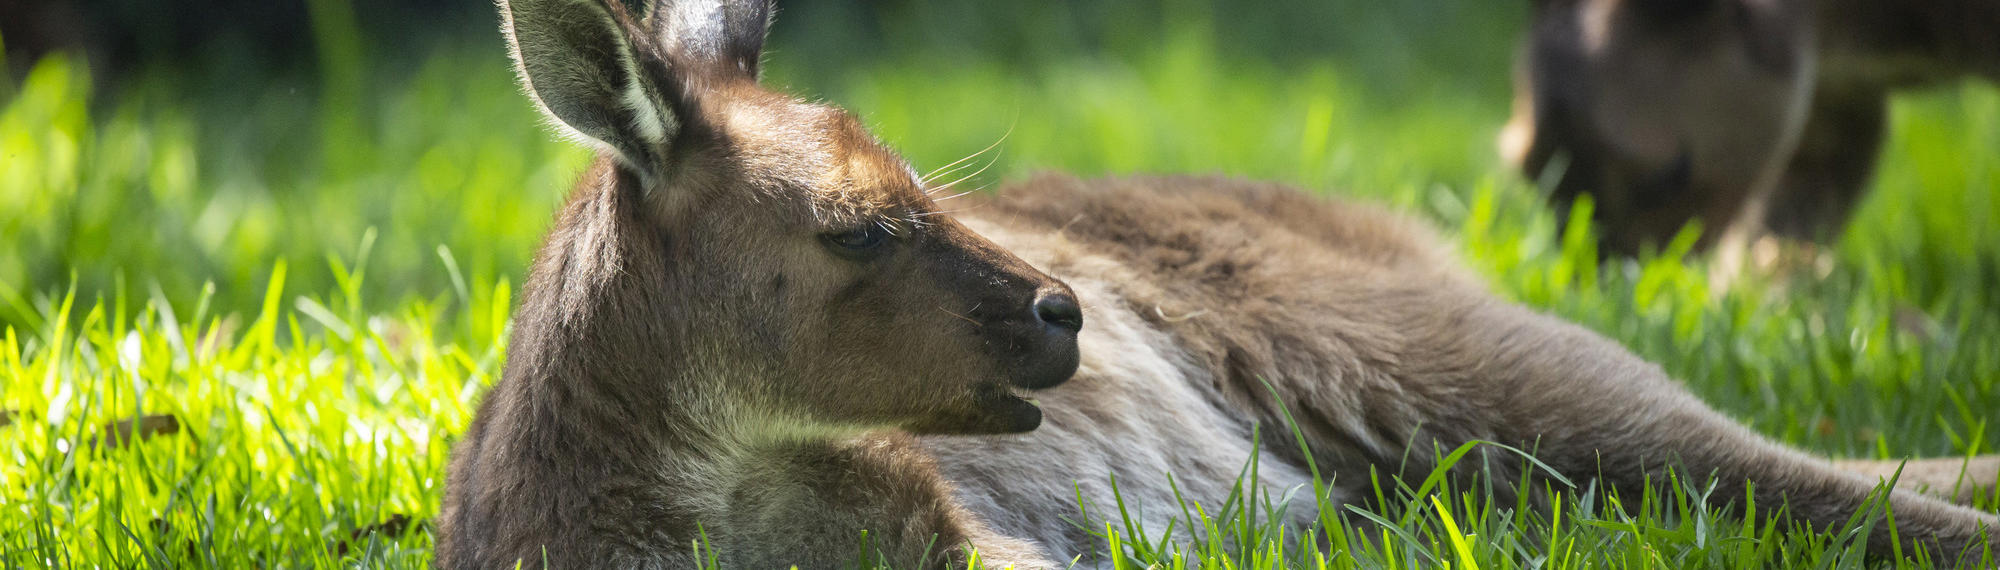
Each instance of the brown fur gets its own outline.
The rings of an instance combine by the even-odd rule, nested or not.
[[[1742,247],[1766,231],[1798,239],[1827,240],[1837,236],[1868,183],[1885,128],[1885,99],[1891,91],[1974,76],[2000,80],[2000,6],[1986,0],[1537,0],[1517,72],[1515,114],[1501,137],[1503,152],[1532,178],[1556,180],[1552,199],[1564,209],[1584,192],[1595,196],[1594,217],[1607,250],[1628,254],[1663,244],[1692,219],[1706,224],[1699,246],[1727,243],[1724,254],[1740,257]]]
[[[502,381],[491,390],[454,453],[437,535],[437,565],[449,569],[506,566],[685,568],[710,557],[728,567],[838,567],[856,562],[865,529],[872,556],[900,567],[964,567],[970,546],[992,567],[1050,568],[1096,549],[1098,540],[1069,522],[1124,505],[1157,534],[1179,514],[1176,496],[1220,506],[1262,440],[1282,442],[1286,415],[1296,419],[1308,445],[1274,444],[1253,482],[1275,492],[1312,486],[1307,457],[1330,479],[1333,502],[1363,502],[1370,475],[1428,474],[1432,449],[1483,439],[1525,447],[1564,472],[1629,489],[1659,480],[1668,467],[1722,478],[1712,499],[1727,505],[1753,480],[1761,504],[1789,503],[1794,518],[1823,528],[1847,520],[1874,481],[1769,442],[1705,407],[1654,367],[1590,331],[1493,299],[1419,224],[1369,207],[1316,200],[1279,186],[1221,179],[1145,178],[1094,181],[1048,176],[1016,185],[963,216],[945,216],[908,167],[842,111],[773,94],[753,83],[762,5],[668,3],[636,19],[604,0],[515,0],[501,5],[518,58],[546,57],[563,65],[522,65],[524,84],[553,120],[603,151],[577,187],[529,272]],[[1991,547],[1995,517],[1901,490],[1895,496],[1897,530],[1944,557]],[[1497,452],[1476,463],[1510,482],[1520,462]],[[1955,471],[1934,465],[1905,476],[1944,490]],[[1316,501],[1293,502],[1290,524],[1312,525]],[[1981,457],[1971,472],[1990,487],[1996,458]]]

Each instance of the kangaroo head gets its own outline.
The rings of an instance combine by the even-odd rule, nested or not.
[[[1019,393],[1063,383],[1077,368],[1082,313],[1068,286],[1030,266],[946,215],[905,160],[876,140],[851,113],[771,92],[757,84],[759,60],[771,8],[762,0],[647,3],[632,9],[622,0],[500,0],[504,24],[525,90],[559,129],[602,150],[598,169],[586,176],[537,260],[518,317],[508,374],[564,374],[617,393],[624,404],[710,402],[706,409],[739,412],[789,426],[900,427],[922,432],[1018,432],[1036,428],[1042,413]]]
[[[1814,78],[1813,30],[1809,3],[1793,0],[1537,0],[1517,72],[1514,115],[1501,136],[1502,153],[1532,178],[1558,177],[1554,197],[1562,206],[1584,191],[1596,196],[1596,216],[1610,248],[1630,254],[1646,241],[1665,242],[1689,220],[1702,217],[1711,228],[1723,225],[1766,170],[1782,166],[1804,121]]]

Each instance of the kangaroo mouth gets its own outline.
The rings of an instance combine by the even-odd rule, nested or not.
[[[1005,382],[1009,387],[1024,390],[1043,390],[1058,386],[1070,380],[1076,373],[1080,365],[1080,354],[1076,343],[1072,339],[1068,342],[1052,343],[1037,354],[1018,365]]]
[[[996,382],[977,386],[974,390],[972,410],[944,418],[919,423],[910,428],[913,433],[946,434],[995,434],[1022,433],[1035,430],[1042,423],[1043,413],[1039,403],[1027,393],[1027,389],[1014,386],[1009,383]]]
[[[1005,383],[1010,392],[1024,394],[1053,388],[1068,382],[1070,378],[1074,376],[1075,367],[1071,366],[1066,373],[1050,374],[1027,378],[1019,377],[1014,378]]]
[[[1025,402],[1040,408],[1041,404],[1035,394],[1040,390],[1008,384],[1001,385],[1001,391],[1008,397]]]

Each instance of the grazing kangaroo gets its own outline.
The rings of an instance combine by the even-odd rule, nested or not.
[[[740,569],[851,565],[864,529],[881,559],[902,567],[964,567],[971,546],[988,567],[1055,568],[1099,544],[1073,520],[1079,498],[1098,507],[1116,504],[1109,478],[1147,528],[1164,529],[1176,495],[1214,506],[1227,497],[1254,450],[1253,429],[1270,433],[1294,417],[1308,448],[1277,447],[1252,482],[1273,490],[1310,486],[1309,456],[1339,501],[1362,501],[1372,468],[1390,475],[1429,473],[1431,450],[1481,439],[1531,447],[1553,468],[1630,489],[1661,480],[1667,468],[1720,477],[1712,501],[1741,504],[1749,480],[1761,505],[1789,501],[1791,517],[1823,529],[1848,519],[1872,492],[1880,464],[1856,464],[1866,475],[1770,442],[1705,406],[1655,367],[1590,331],[1493,298],[1419,224],[1372,208],[1317,200],[1280,186],[1208,178],[1037,179],[1016,185],[974,212],[946,215],[911,168],[844,111],[766,91],[756,81],[770,7],[760,1],[627,3],[611,0],[505,0],[498,4],[526,92],[559,128],[602,151],[576,188],[529,272],[504,371],[455,449],[437,535],[437,564],[445,569],[547,564],[558,567],[688,568],[709,560]],[[1995,516],[1901,489],[1893,493],[1897,531],[1946,560],[1990,555]],[[1948,490],[1960,481],[1957,459],[1913,466],[1902,480]],[[1975,459],[1968,482],[1991,486],[2000,460]],[[1297,526],[1313,524],[1312,500],[1289,510]]]
[[[1565,208],[1582,192],[1595,195],[1593,215],[1608,251],[1631,254],[1647,244],[1662,245],[1690,220],[1702,219],[1708,228],[1699,243],[1729,255],[1766,231],[1797,239],[1826,240],[1837,236],[1869,181],[1885,129],[1886,99],[1891,91],[1976,76],[2000,81],[2000,3],[1984,0],[1536,0],[1516,73],[1514,115],[1501,135],[1502,153],[1533,178],[1558,177],[1551,199]]]

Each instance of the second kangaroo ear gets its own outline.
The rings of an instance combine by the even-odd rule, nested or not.
[[[703,72],[721,74],[743,74],[753,79],[758,76],[760,59],[772,12],[769,0],[705,0],[687,1],[661,0],[651,20],[660,43],[678,62],[703,68]]]
[[[680,125],[663,67],[657,56],[633,41],[634,22],[619,0],[498,0],[505,34],[525,90],[547,116],[576,137],[599,143],[616,152],[621,162],[645,178],[653,178],[661,166],[660,155]]]

